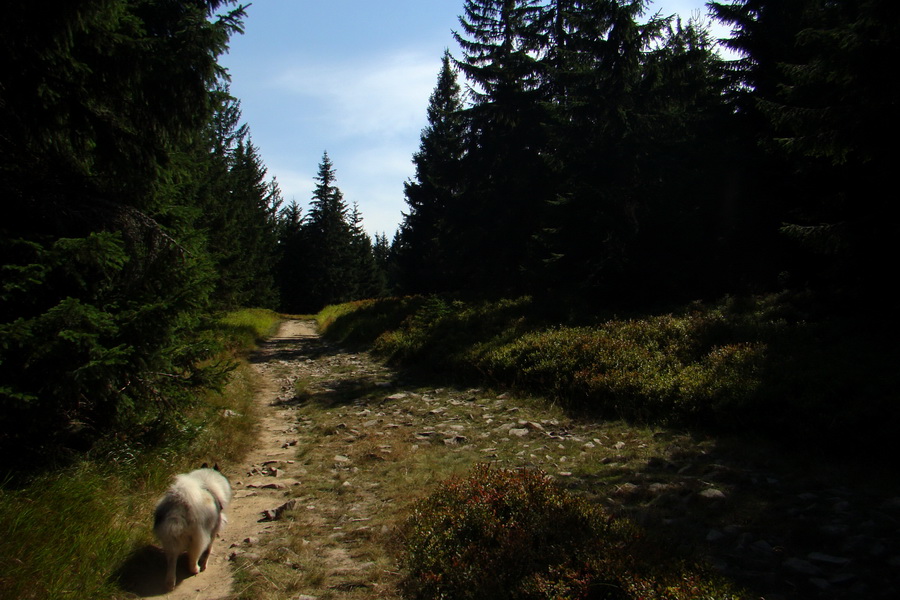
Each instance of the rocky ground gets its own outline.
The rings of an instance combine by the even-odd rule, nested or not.
[[[262,421],[259,446],[232,477],[236,493],[226,529],[206,572],[183,581],[170,598],[224,598],[239,594],[254,598],[395,598],[399,571],[392,549],[397,542],[397,525],[415,498],[425,495],[435,482],[480,462],[542,469],[565,486],[671,540],[672,550],[700,559],[750,591],[750,598],[900,598],[900,493],[890,477],[840,468],[814,460],[791,459],[764,445],[697,438],[677,430],[630,428],[621,423],[596,422],[572,417],[543,403],[482,389],[460,388],[406,379],[364,353],[327,344],[315,334],[312,322],[290,321],[255,356],[254,363],[264,383],[259,396]]]

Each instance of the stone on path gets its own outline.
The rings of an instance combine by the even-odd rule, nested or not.
[[[714,488],[710,488],[699,493],[699,497],[700,496],[706,499],[712,500],[717,499],[722,499],[726,498],[726,494],[720,490]]]

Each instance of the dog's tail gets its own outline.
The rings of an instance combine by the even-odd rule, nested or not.
[[[158,503],[154,515],[154,531],[161,540],[175,539],[180,537],[181,533],[189,529],[191,519],[181,498],[173,494],[169,493]]]

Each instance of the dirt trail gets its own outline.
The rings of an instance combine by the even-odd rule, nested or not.
[[[233,468],[234,473],[227,473],[233,486],[234,497],[227,511],[228,523],[214,544],[206,570],[197,576],[185,577],[184,565],[179,564],[178,586],[171,593],[150,597],[165,598],[169,600],[214,600],[232,598],[235,592],[232,559],[236,549],[254,545],[261,535],[270,532],[278,523],[263,520],[263,512],[283,503],[286,489],[297,482],[286,473],[286,467],[292,465],[295,448],[287,445],[290,434],[292,413],[276,406],[276,400],[282,392],[283,383],[271,372],[271,364],[285,349],[305,339],[318,337],[313,321],[288,320],[282,323],[276,335],[265,342],[253,357],[254,368],[261,374],[261,385],[256,397],[260,418],[259,432],[256,444],[241,464]]]

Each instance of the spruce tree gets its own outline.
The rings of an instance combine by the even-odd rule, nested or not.
[[[305,274],[306,252],[302,231],[303,218],[302,210],[296,201],[292,201],[279,212],[277,223],[277,258],[275,279],[279,297],[279,310],[290,313],[299,313],[306,309],[304,303],[306,280]]]
[[[376,265],[384,281],[384,294],[389,295],[395,293],[397,287],[396,282],[397,276],[396,272],[395,259],[391,251],[391,246],[387,238],[386,233],[376,233],[373,245],[373,254]]]
[[[559,1],[551,3],[552,27],[543,63],[556,186],[546,199],[551,208],[540,238],[544,243],[546,283],[552,290],[566,289],[577,294],[622,295],[634,239],[646,210],[645,159],[653,148],[656,122],[653,96],[646,89],[646,68],[653,43],[657,41],[664,22],[656,18],[640,23],[646,4],[641,0],[592,0],[584,2]]]
[[[301,230],[307,266],[304,279],[305,283],[303,304],[306,310],[318,310],[328,304],[349,301],[356,291],[356,282],[353,269],[352,248],[353,233],[349,222],[349,210],[337,185],[335,167],[325,151],[315,179],[316,183],[308,213]]]
[[[273,308],[278,301],[274,285],[273,267],[277,242],[277,221],[276,216],[282,202],[280,189],[276,180],[266,180],[267,171],[257,149],[249,139],[239,143],[232,156],[228,179],[230,195],[222,200],[235,206],[233,215],[236,220],[231,228],[232,234],[224,242],[230,242],[233,249],[228,261],[219,272],[222,290],[227,294],[224,299],[230,307],[251,306]],[[223,237],[224,231],[210,233]]]
[[[767,122],[765,145],[775,159],[789,166],[790,187],[780,202],[789,210],[779,214],[787,224],[783,231],[819,257],[821,268],[809,271],[814,283],[824,275],[830,288],[867,303],[886,293],[882,262],[898,232],[891,201],[883,191],[890,188],[891,156],[883,150],[892,145],[891,133],[897,129],[896,103],[898,83],[886,76],[897,60],[898,23],[893,4],[882,0],[796,0],[789,4],[793,11],[764,4],[756,22],[737,22],[748,61],[759,70],[767,64],[768,85],[752,90],[756,105]],[[786,37],[781,46],[764,45],[771,36],[757,27],[765,15],[770,15],[766,22]],[[771,54],[762,53],[760,47],[771,49]]]
[[[468,80],[473,104],[467,112],[468,127],[465,164],[469,184],[447,216],[452,246],[446,253],[454,258],[450,271],[457,284],[505,293],[517,293],[526,290],[535,257],[534,237],[543,216],[543,202],[549,181],[545,160],[539,62],[546,30],[546,11],[536,0],[467,0],[460,20],[462,31],[453,34],[463,51],[457,65]]]
[[[352,295],[353,299],[375,298],[383,296],[386,290],[387,283],[385,274],[376,260],[372,240],[363,227],[363,218],[358,205],[355,201],[351,209],[348,222],[351,233],[351,244],[350,251],[352,275],[351,279],[355,285]]]
[[[464,185],[462,162],[465,151],[465,121],[461,91],[449,51],[445,51],[437,84],[430,98],[427,110],[428,125],[422,132],[419,149],[413,156],[416,173],[415,180],[405,182],[404,191],[408,208],[399,231],[401,240],[397,250],[396,261],[402,275],[401,288],[405,293],[422,293],[446,291],[453,285],[448,276],[448,266],[454,257],[448,256],[454,234],[449,231],[447,213],[459,210],[458,204]]]

